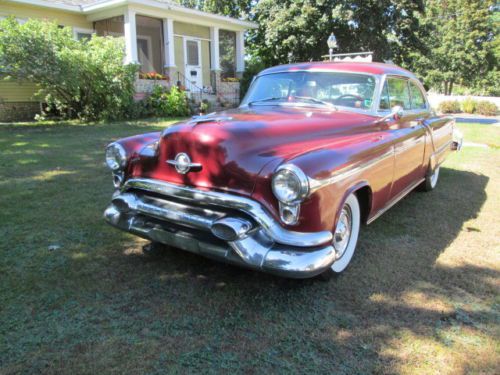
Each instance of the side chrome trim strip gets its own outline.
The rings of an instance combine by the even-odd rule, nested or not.
[[[132,189],[138,189],[173,197],[198,204],[212,206],[220,206],[243,211],[252,217],[274,241],[281,244],[302,247],[312,247],[322,245],[332,241],[333,236],[330,231],[311,232],[313,233],[291,231],[283,228],[260,203],[252,199],[219,192],[201,190],[194,188],[151,179],[138,178],[127,180],[122,189],[122,192]]]
[[[392,199],[392,201],[383,208],[380,210],[373,216],[367,220],[367,224],[370,224],[395,205],[412,191],[426,179],[422,178],[415,183],[411,185],[404,190],[402,192]]]
[[[375,158],[368,161],[359,163],[353,166],[349,166],[341,169],[332,175],[332,176],[325,179],[319,180],[313,178],[309,178],[310,194],[325,186],[330,185],[357,174],[365,170],[370,168],[376,164],[390,157],[394,157],[394,146],[391,146],[389,150]]]

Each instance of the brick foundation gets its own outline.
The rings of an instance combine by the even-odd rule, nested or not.
[[[34,120],[35,115],[40,113],[40,102],[0,102],[0,122],[30,121]]]

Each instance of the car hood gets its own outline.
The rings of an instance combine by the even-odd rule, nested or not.
[[[365,127],[374,123],[375,117],[357,113],[327,109],[275,106],[257,106],[249,108],[242,108],[210,115],[167,128],[161,135],[156,163],[141,167],[140,174],[144,177],[159,179],[179,184],[234,192],[245,195],[251,195],[260,172],[267,165],[272,162],[277,165],[298,155],[338,143],[345,142],[347,138],[357,133],[361,133]],[[201,168],[194,167],[186,174],[179,173],[169,161],[174,160],[179,153],[186,153],[193,163],[201,163]]]

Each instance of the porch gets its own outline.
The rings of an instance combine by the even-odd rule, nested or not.
[[[101,36],[124,36],[126,54],[125,63],[135,63],[140,65],[140,77],[136,83],[136,89],[138,97],[147,95],[155,84],[169,86],[174,84],[184,88],[195,101],[207,100],[213,103],[218,102],[237,104],[239,97],[239,80],[245,68],[244,57],[245,53],[244,33],[248,26],[242,21],[215,15],[209,15],[221,19],[216,21],[202,18],[206,13],[200,12],[190,19],[179,18],[175,13],[170,14],[166,12],[144,8],[137,9],[130,6],[121,10],[121,14],[110,16],[102,11],[94,16],[94,31]],[[153,72],[164,76],[151,77]]]

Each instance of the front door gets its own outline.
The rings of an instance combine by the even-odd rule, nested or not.
[[[202,72],[201,53],[201,41],[196,39],[192,39],[184,38],[185,64],[185,69],[186,89],[194,92],[198,92],[202,90],[203,84]]]
[[[395,166],[392,189],[391,190],[391,199],[396,197],[424,177],[425,172],[423,164],[425,145],[426,130],[423,121],[428,114],[425,108],[412,107],[412,97],[410,93],[408,80],[401,77],[389,77],[384,86],[381,101],[381,103],[388,103],[388,107],[401,106],[405,110],[405,115],[390,126],[397,139],[395,146]],[[414,99],[416,106],[419,102]],[[425,107],[425,98],[423,104]]]

